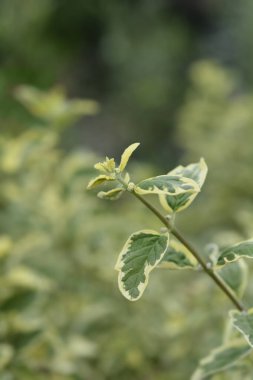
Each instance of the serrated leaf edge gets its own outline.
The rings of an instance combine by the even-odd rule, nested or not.
[[[139,293],[138,297],[134,298],[134,299],[130,297],[128,293],[125,289],[123,285],[122,278],[122,273],[121,269],[124,264],[122,260],[122,258],[127,252],[133,236],[136,235],[143,233],[146,234],[160,235],[163,235],[158,232],[154,230],[140,230],[130,235],[122,249],[119,255],[116,263],[114,269],[119,272],[118,277],[118,285],[119,289],[124,296],[130,301],[137,301],[142,295],[144,291],[147,286],[149,279],[149,275],[151,271],[155,268],[162,259],[164,255],[165,254],[169,244],[169,234],[167,234],[167,243],[166,247],[164,251],[161,255],[158,261],[153,265],[147,265],[144,270],[145,279],[145,283],[140,283],[139,288],[138,286]]]

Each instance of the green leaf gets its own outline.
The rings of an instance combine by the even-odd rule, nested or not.
[[[218,273],[231,289],[240,297],[242,297],[246,288],[248,275],[248,269],[247,265],[244,260],[240,260],[240,261],[233,262],[228,265],[223,266],[218,272]]]
[[[169,241],[169,235],[162,235],[155,231],[151,230],[142,230],[131,235],[125,244],[120,254],[116,264],[115,269],[119,271],[118,281],[120,290],[125,297],[130,301],[134,301],[140,298],[144,291],[147,285],[150,272],[156,267],[163,257],[167,249]]]
[[[132,154],[137,148],[140,144],[141,143],[133,143],[127,148],[126,148],[121,157],[121,161],[119,167],[120,171],[122,172],[125,168]]]
[[[241,312],[237,310],[234,310],[230,311],[230,316],[232,320],[233,326],[241,333],[242,333],[246,340],[252,348],[253,346],[253,308],[248,310],[248,312]]]
[[[160,175],[162,176],[153,177],[142,181],[136,185],[135,190],[136,193],[144,195],[149,194],[159,194],[172,195],[174,196],[178,194],[191,193],[195,193],[199,192],[199,187],[196,182],[192,180],[187,178],[174,175],[173,176],[169,175]]]
[[[224,264],[229,263],[237,260],[242,257],[249,258],[253,258],[253,241],[252,239],[250,240],[244,241],[232,246],[225,249],[221,252],[221,254],[218,259],[217,264],[219,266],[226,265]]]
[[[90,181],[87,186],[88,191],[89,190],[93,188],[102,184],[107,181],[112,181],[116,179],[112,177],[114,176],[102,175],[100,175]]]
[[[224,345],[217,348],[211,351],[210,355],[200,361],[200,363],[197,369],[192,376],[190,380],[203,380],[214,374],[225,370],[231,367],[240,359],[244,357],[252,351],[251,347],[249,347],[247,343],[241,339],[236,339],[238,340],[231,341],[228,345]]]
[[[183,166],[179,166],[168,173],[168,175],[178,175],[190,179],[194,181],[198,184],[200,190],[206,178],[207,172],[207,165],[202,157],[198,163],[191,164],[185,167]],[[162,194],[159,195],[161,205],[166,211],[171,212],[178,212],[183,210],[191,204],[197,195],[197,191],[193,193],[186,193],[180,194],[173,196]]]
[[[188,251],[184,245],[179,242],[175,240],[171,240],[168,248],[159,265],[160,268],[173,269],[192,269],[197,267],[197,261],[192,254]]]
[[[116,200],[122,195],[125,190],[124,188],[117,188],[110,190],[106,192],[104,192],[102,191],[98,193],[98,197],[102,199],[112,200]]]

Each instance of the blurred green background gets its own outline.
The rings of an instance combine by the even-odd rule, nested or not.
[[[181,271],[156,271],[142,299],[136,303],[130,303],[122,297],[117,288],[116,273],[113,269],[118,253],[129,234],[141,228],[160,228],[159,223],[143,207],[127,197],[116,203],[108,203],[85,191],[88,181],[94,175],[93,164],[105,155],[119,157],[125,147],[136,140],[142,143],[130,168],[135,179],[141,179],[173,169],[174,165],[195,162],[203,155],[209,167],[208,179],[203,191],[191,208],[178,217],[178,225],[204,254],[212,242],[227,245],[253,236],[253,49],[252,45],[253,5],[252,1],[166,0],[106,0],[42,0],[0,0],[0,180],[0,284],[0,380],[165,380],[189,379],[201,357],[220,344],[224,318],[231,305],[203,273]],[[246,363],[232,372],[216,375],[213,379],[252,379],[252,368]],[[252,305],[252,284],[245,295],[246,303]]]

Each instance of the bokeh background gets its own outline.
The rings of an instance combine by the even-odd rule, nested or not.
[[[205,156],[209,169],[208,179],[201,194],[190,208],[178,217],[178,225],[205,255],[213,242],[223,246],[253,237],[253,45],[253,5],[252,1],[166,0],[106,0],[42,0],[0,0],[0,245],[0,380],[165,380],[189,379],[201,357],[220,344],[224,320],[231,305],[210,280],[201,273],[183,271],[155,271],[142,300],[131,304],[118,292],[116,273],[113,269],[118,253],[129,234],[141,228],[159,228],[159,223],[143,207],[127,197],[115,203],[106,203],[84,189],[94,174],[93,165],[105,155],[120,157],[122,150],[132,142],[142,142],[130,167],[136,180],[165,172],[180,163],[187,164]],[[213,377],[213,379],[252,379],[252,367],[246,363],[236,369]],[[252,304],[252,285],[245,294],[246,303]]]

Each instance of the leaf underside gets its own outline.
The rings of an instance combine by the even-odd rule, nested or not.
[[[108,181],[112,181],[115,179],[108,175],[100,174],[102,175],[100,175],[93,179],[88,183],[87,188],[88,190],[93,189],[93,188],[102,184]]]
[[[124,188],[117,188],[110,190],[106,192],[102,191],[98,193],[98,197],[102,199],[113,200],[117,200],[122,194],[125,190]]]

